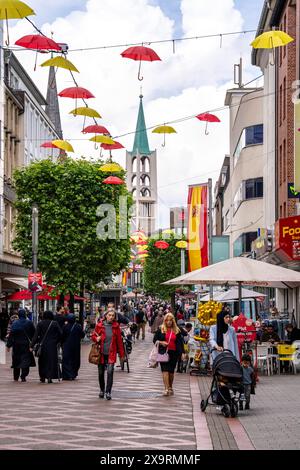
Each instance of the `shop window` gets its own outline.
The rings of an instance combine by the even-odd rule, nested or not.
[[[234,153],[233,158],[233,163],[235,167],[243,149],[249,146],[263,144],[263,124],[257,124],[259,125],[250,126],[242,130],[242,132]]]

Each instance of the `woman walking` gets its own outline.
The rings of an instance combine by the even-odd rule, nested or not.
[[[235,356],[239,361],[240,359],[236,333],[234,328],[229,325],[230,321],[230,313],[224,308],[217,316],[217,324],[210,327],[210,332],[209,343],[211,352],[212,360],[214,360],[217,356],[220,353],[224,350],[230,350]]]
[[[76,318],[74,314],[70,314],[66,316],[67,324],[63,326],[62,335],[63,358],[62,361],[62,376],[63,380],[75,380],[78,375],[80,364],[81,340],[85,335],[82,328],[80,324],[76,323]]]
[[[40,380],[43,384],[47,378],[48,383],[52,383],[52,379],[60,379],[60,373],[58,361],[58,353],[57,349],[62,337],[62,332],[58,324],[54,319],[53,311],[45,311],[43,315],[43,319],[38,323],[36,331],[31,344],[32,349],[37,343],[41,345],[41,354],[38,359],[38,363]]]
[[[100,389],[99,398],[106,398],[107,400],[111,400],[111,395],[113,380],[114,365],[116,362],[118,353],[121,361],[123,360],[125,355],[120,326],[116,320],[115,311],[111,309],[105,313],[103,320],[98,322],[91,337],[93,341],[100,345],[101,358],[98,368],[99,383]],[[105,370],[107,367],[107,383],[105,389]]]
[[[18,320],[13,321],[7,342],[7,347],[8,349],[12,347],[12,364],[14,380],[18,381],[21,374],[21,381],[26,383],[26,377],[28,376],[30,368],[36,366],[34,357],[30,349],[30,344],[35,332],[34,324],[26,318],[26,312],[24,309],[20,309],[18,313]]]
[[[163,394],[165,396],[174,395],[173,386],[175,368],[179,358],[184,356],[183,338],[182,337],[181,332],[177,325],[173,314],[167,313],[164,318],[163,323],[156,332],[153,339],[153,343],[159,342],[159,353],[161,354],[168,353],[169,358],[169,362],[161,362],[161,368],[165,390]]]

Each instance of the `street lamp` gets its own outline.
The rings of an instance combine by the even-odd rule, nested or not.
[[[35,202],[32,206],[32,269],[33,273],[37,273],[38,250],[38,221],[39,211],[38,206]],[[33,321],[36,326],[38,320],[37,296],[38,295],[37,291],[32,291],[32,299]]]

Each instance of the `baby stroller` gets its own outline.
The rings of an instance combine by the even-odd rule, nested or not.
[[[221,411],[225,417],[236,417],[238,414],[238,405],[241,393],[243,393],[243,374],[241,365],[232,352],[228,350],[225,350],[217,356],[214,361],[212,366],[213,378],[209,395],[206,400],[201,400],[201,411],[205,412],[207,405],[213,405],[222,406]],[[208,402],[211,397],[212,403]]]

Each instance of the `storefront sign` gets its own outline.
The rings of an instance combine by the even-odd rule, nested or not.
[[[291,199],[300,199],[300,191],[297,191],[295,188],[295,187],[294,183],[288,183],[288,198]]]
[[[289,260],[300,260],[300,217],[296,216],[277,220],[275,228],[275,249],[280,250],[284,253]]]
[[[35,273],[30,272],[28,275],[28,289],[33,292],[38,292],[42,291],[43,287],[43,283],[42,274],[41,272]]]

